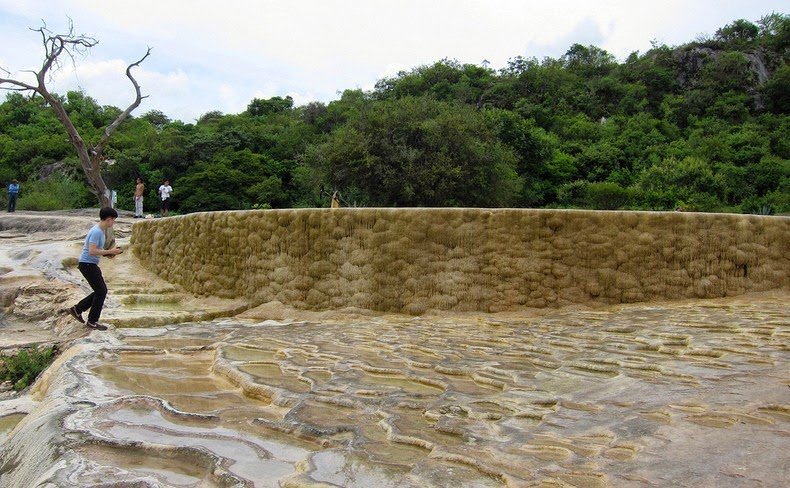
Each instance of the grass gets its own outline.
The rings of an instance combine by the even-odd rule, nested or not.
[[[57,354],[57,350],[55,346],[39,349],[37,345],[33,347],[21,350],[14,356],[10,356],[0,355],[0,383],[11,379],[14,390],[21,391],[34,382],[38,375],[46,369],[53,361]]]

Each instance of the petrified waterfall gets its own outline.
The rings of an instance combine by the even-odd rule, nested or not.
[[[700,486],[784,486],[786,458],[781,447],[790,435],[788,266],[789,218],[711,214],[461,209],[306,209],[198,214],[133,223],[133,252],[101,263],[111,291],[105,316],[115,327],[74,340],[31,388],[31,395],[0,402],[0,486],[11,488],[109,486],[393,487],[454,486]],[[26,319],[35,333],[43,326],[86,333],[83,326],[56,311],[75,291],[76,271],[69,261],[93,219],[58,228],[35,217],[16,217],[15,232],[0,240],[0,272],[15,296],[5,330],[18,334]],[[26,235],[35,225],[51,242],[32,241]],[[560,306],[641,301],[658,301],[611,306]],[[407,312],[414,315],[362,312],[358,309]],[[504,314],[456,313],[452,311],[511,311]],[[237,298],[197,297],[183,291]],[[145,266],[185,289],[157,278]]]
[[[318,310],[350,307],[418,315],[429,310],[494,312],[589,303],[617,303],[668,299],[721,297],[788,287],[790,224],[789,218],[721,214],[500,209],[298,209],[203,213],[139,223],[133,227],[132,248],[141,261],[164,278],[198,294],[248,298],[254,305],[276,301],[298,308]]]

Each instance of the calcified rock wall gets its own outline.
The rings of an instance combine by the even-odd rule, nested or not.
[[[246,297],[254,304],[276,301],[298,308],[318,310],[349,307],[418,314],[430,309],[493,312],[594,302],[613,303],[698,297],[717,297],[788,287],[790,224],[789,218],[717,214],[499,209],[299,209],[203,213],[136,223],[133,227],[132,248],[145,266],[194,293],[227,297]]]

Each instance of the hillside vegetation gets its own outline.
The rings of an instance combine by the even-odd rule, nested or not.
[[[600,47],[574,44],[558,59],[513,58],[502,71],[446,59],[379,81],[373,91],[345,90],[337,101],[294,107],[290,97],[252,100],[243,114],[206,113],[194,123],[175,122],[156,109],[124,122],[110,141],[105,179],[118,193],[118,207],[131,209],[135,176],[142,176],[147,185],[146,209],[155,210],[155,189],[164,177],[170,178],[178,211],[327,206],[329,193],[338,189],[345,204],[365,206],[576,207],[580,208],[721,211],[775,213],[790,212],[790,68],[787,63],[790,40],[790,16],[771,13],[755,23],[739,19],[719,29],[714,35],[679,46],[656,45],[645,53],[633,53],[621,63]],[[40,98],[29,99],[11,92],[0,106],[0,179],[5,183],[13,177],[23,182],[18,208],[49,209],[95,205],[95,199],[84,186],[77,159],[59,122]],[[63,97],[67,111],[85,136],[92,138],[121,111],[116,107],[99,105],[87,93],[69,92]]]

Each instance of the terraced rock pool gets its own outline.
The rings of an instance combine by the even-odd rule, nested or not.
[[[148,329],[117,329],[104,336],[94,333],[87,345],[65,362],[53,382],[69,406],[62,414],[62,445],[72,448],[47,478],[59,486],[94,486],[107,481],[172,486],[304,486],[391,487],[454,486],[779,486],[788,478],[787,443],[790,409],[788,345],[790,314],[782,295],[759,299],[743,298],[623,306],[599,310],[565,310],[538,317],[475,316],[447,318],[391,317],[318,323],[218,321]]]

